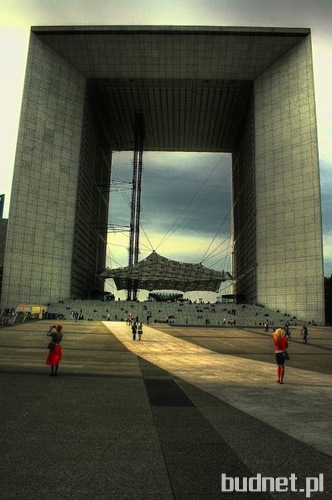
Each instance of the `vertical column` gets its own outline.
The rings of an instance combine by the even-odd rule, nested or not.
[[[131,266],[138,263],[139,249],[140,221],[141,201],[141,187],[143,163],[144,124],[143,115],[139,114],[136,114],[135,119],[135,147],[133,161],[132,195],[131,204],[130,238],[129,249],[129,256],[128,265]],[[128,280],[127,296],[127,300],[137,300],[137,292],[138,288],[137,284],[137,280]]]

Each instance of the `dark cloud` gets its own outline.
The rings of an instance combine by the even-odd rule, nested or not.
[[[322,212],[323,232],[326,233],[332,234],[332,228],[331,224],[332,216],[332,209],[331,186],[331,182],[332,164],[321,162],[320,169],[321,192],[322,206]]]
[[[322,208],[322,226],[324,238],[324,276],[332,276],[332,227],[331,223],[332,219],[332,208],[331,185],[332,164],[321,161],[320,164],[321,196]]]
[[[213,235],[217,232],[224,220],[223,230],[230,234],[230,211],[231,189],[230,158],[226,155],[190,154],[163,154],[146,154],[144,158],[144,164],[141,205],[142,205],[141,222],[147,232],[172,232],[176,231]],[[130,203],[131,191],[124,194],[113,196],[113,204],[111,201],[111,219],[128,225],[130,218]],[[126,181],[130,179],[132,169],[131,160],[127,155],[115,157],[114,168],[115,177]]]
[[[153,154],[145,153],[141,202],[142,206],[141,219],[142,232],[141,239],[142,243],[152,235],[158,234],[161,241],[173,241],[174,237],[187,238],[201,238],[205,241],[215,239],[216,245],[231,235],[231,187],[230,156],[224,155],[167,153]],[[132,173],[132,153],[123,153],[114,157],[114,174],[116,179],[127,182],[127,191],[120,193],[112,193],[110,218],[112,223],[130,226],[130,206],[131,196],[130,185]],[[322,220],[324,239],[324,273],[327,277],[332,274],[332,229],[330,221],[332,220],[332,200],[330,192],[331,164],[322,161],[320,167],[322,207]],[[188,257],[190,260],[191,251],[188,247]]]

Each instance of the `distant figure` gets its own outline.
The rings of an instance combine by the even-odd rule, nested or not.
[[[306,326],[307,325],[303,325],[302,329],[303,343],[306,344],[307,344],[308,330]]]
[[[273,333],[273,339],[275,346],[275,350],[277,366],[277,383],[283,384],[284,375],[285,369],[285,353],[287,353],[288,343],[288,339],[283,335],[283,331],[280,327]]]
[[[62,353],[61,342],[63,337],[62,330],[62,325],[58,324],[52,326],[46,336],[50,336],[52,339],[48,345],[49,352],[46,361],[46,365],[49,365],[51,367],[51,371],[50,376],[57,376],[58,368],[62,357]]]
[[[141,338],[143,331],[143,326],[142,322],[140,322],[137,328],[138,338],[140,342]]]
[[[288,337],[290,340],[291,336],[289,327],[289,323],[287,321],[284,326],[285,337]]]
[[[265,332],[269,332],[269,321],[265,321]]]
[[[133,340],[136,340],[137,326],[136,322],[132,322],[132,332]]]
[[[107,321],[110,321],[111,319],[111,317],[109,313],[107,315]]]

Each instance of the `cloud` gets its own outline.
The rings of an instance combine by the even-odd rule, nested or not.
[[[162,153],[160,154],[147,154],[144,158],[140,243],[144,251],[160,250],[166,257],[197,262],[201,260],[206,250],[215,238],[214,249],[221,241],[230,239],[230,158],[222,155],[190,154],[175,153],[171,154]],[[128,225],[130,221],[130,203],[131,191],[113,194],[110,215],[111,221]],[[130,179],[132,169],[129,154],[114,156],[114,171],[116,179]],[[112,238],[112,242],[128,247],[129,232],[124,235]],[[220,259],[220,248],[217,254]]]
[[[183,231],[198,232],[209,234],[215,233],[220,225],[220,221],[226,218],[229,232],[230,216],[231,184],[230,159],[229,155],[188,154],[178,153],[168,154],[144,154],[144,164],[141,201],[141,220],[144,227],[150,231],[157,227],[162,231],[167,232],[171,229],[179,228]],[[110,217],[114,220],[130,221],[130,204],[131,194],[128,190],[126,193],[112,194]],[[132,167],[126,154],[122,159],[121,155],[114,158],[114,174],[116,179],[130,179]]]
[[[165,153],[148,153],[143,155],[144,163],[141,201],[140,260],[154,249],[170,259],[199,263],[203,257],[210,256],[208,268],[218,266],[230,255],[231,221],[231,180],[230,155],[210,154]],[[127,232],[110,236],[110,244],[114,262],[121,262],[123,266],[128,264],[128,257],[131,190],[122,193],[112,193],[111,200],[110,217],[111,223],[127,226]],[[113,156],[113,178],[130,182],[132,172],[131,155],[125,153]]]
[[[332,206],[331,189],[332,167],[332,163],[327,163],[321,160],[320,165],[321,194],[322,204],[322,218],[323,238],[324,260],[324,276],[332,276],[332,228],[331,224],[332,218]]]
[[[221,241],[226,241],[226,246],[230,244],[231,222],[231,198],[230,157],[221,155],[170,153],[161,153],[155,154],[145,153],[144,161],[140,243],[142,248],[142,255],[155,249],[169,258],[199,262],[212,241],[211,253]],[[332,275],[332,228],[330,222],[332,218],[332,204],[331,191],[332,163],[320,161],[323,230],[324,238],[324,275]],[[123,194],[117,194],[117,199],[113,198],[111,214],[111,221],[130,226],[130,202],[131,192],[127,191],[125,200]],[[114,169],[118,178],[131,179],[132,170],[131,163],[132,153],[114,156]],[[212,266],[223,255],[216,249],[216,257],[208,262]],[[128,253],[122,256],[123,266],[128,264]],[[129,234],[127,231],[124,245],[127,249],[129,245]],[[114,256],[118,252],[114,247]],[[228,256],[232,250],[228,248]],[[117,239],[113,239],[114,245]]]
[[[141,240],[139,261],[145,258],[152,252],[151,243],[158,253],[170,259],[191,263],[197,263],[201,262],[207,267],[219,270],[223,269],[231,272],[231,268],[230,263],[231,255],[230,240],[226,236],[223,241],[219,240],[215,242],[211,245],[211,239],[199,233],[195,234],[174,234],[171,239],[167,239],[159,246],[163,239],[164,235],[157,230],[149,235],[149,240],[148,242],[144,234],[141,234]],[[128,265],[128,254],[127,250],[129,242],[129,234],[121,233],[116,235],[110,234],[108,239],[109,247],[109,259],[108,267],[124,267]]]

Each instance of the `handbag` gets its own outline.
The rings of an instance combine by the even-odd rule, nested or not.
[[[53,350],[55,349],[55,344],[53,342],[49,342],[48,347],[48,349],[52,351]]]
[[[283,353],[285,361],[286,360],[290,360],[290,357],[287,351],[284,351]]]

